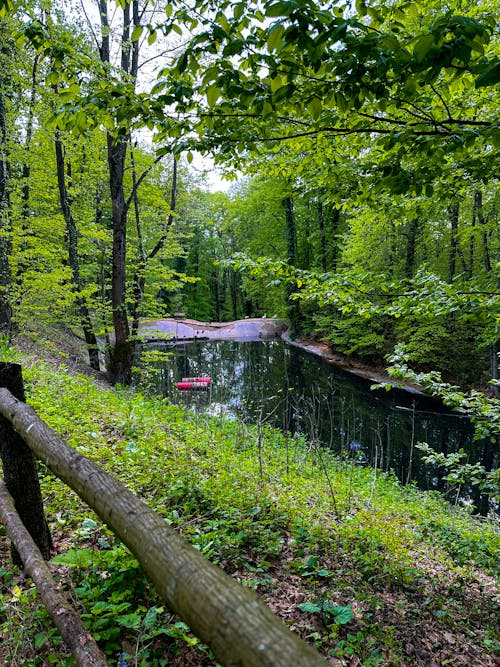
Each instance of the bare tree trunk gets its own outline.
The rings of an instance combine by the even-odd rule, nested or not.
[[[0,417],[0,455],[2,462],[5,484],[14,501],[16,509],[22,520],[45,559],[49,560],[52,542],[44,511],[41,493],[34,456],[30,449],[5,418]],[[19,401],[25,401],[24,391],[21,368],[18,364],[0,363],[0,387],[6,387]],[[21,565],[20,557],[14,549],[12,556],[15,563]]]
[[[81,324],[87,346],[90,366],[95,370],[100,371],[98,347],[87,302],[81,291],[83,287],[80,275],[80,261],[78,247],[78,233],[72,213],[70,197],[66,185],[64,148],[61,140],[59,131],[56,131],[55,140],[56,164],[60,203],[66,226],[68,245],[68,256],[69,264],[72,274],[72,283],[76,302],[79,312]]]
[[[218,661],[225,665],[239,665],[247,667],[324,667],[326,663],[313,647],[309,646],[287,628],[253,592],[239,584],[222,570],[205,559],[203,555],[181,537],[159,516],[118,481],[106,473],[93,462],[64,443],[36,414],[29,406],[20,403],[5,389],[0,389],[0,414],[9,419],[16,430],[41,460],[85,501],[133,552],[154,584],[158,593],[167,603],[172,611],[179,614],[195,635],[211,647]]]
[[[76,664],[82,667],[106,667],[108,664],[104,655],[89,632],[84,626],[79,616],[59,590],[40,552],[20,518],[15,508],[13,498],[9,493],[4,483],[0,479],[0,510],[6,530],[22,561],[25,573],[32,578],[37,587],[43,602],[50,616],[59,630],[64,641],[75,657]]]

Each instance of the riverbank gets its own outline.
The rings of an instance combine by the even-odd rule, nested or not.
[[[198,415],[132,390],[102,388],[89,378],[51,367],[38,358],[4,350],[4,359],[22,362],[28,398],[38,413],[77,449],[93,459],[138,494],[205,555],[245,585],[253,588],[290,627],[319,648],[331,665],[354,667],[371,665],[425,667],[448,664],[494,667],[498,637],[497,590],[499,535],[494,523],[476,520],[460,508],[453,508],[437,496],[399,485],[393,477],[344,462],[297,439],[286,438],[273,429],[248,427],[238,422]],[[65,590],[69,591],[114,666],[120,658],[125,665],[215,665],[209,651],[162,605],[128,553],[72,493],[44,471],[41,482],[56,550],[60,554],[77,551],[82,559],[50,565]],[[67,664],[67,656],[28,582],[10,564],[6,540],[0,542],[2,633],[1,664]]]

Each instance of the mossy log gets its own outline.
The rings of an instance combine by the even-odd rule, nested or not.
[[[0,480],[0,512],[7,532],[23,562],[25,572],[34,582],[46,608],[50,616],[59,630],[64,641],[73,654],[76,664],[80,667],[107,667],[108,663],[90,633],[84,626],[78,614],[60,592],[45,562],[41,553],[25,527],[15,508],[13,499],[2,480]]]
[[[18,401],[5,389],[0,389],[0,413],[13,424],[14,428],[40,459],[90,506],[134,554],[171,610],[179,615],[197,636],[212,649],[217,659],[225,666],[272,667],[324,667],[326,662],[314,649],[289,630],[253,592],[243,587],[219,568],[211,563],[123,485],[81,454],[70,447],[45,424],[30,407]]]

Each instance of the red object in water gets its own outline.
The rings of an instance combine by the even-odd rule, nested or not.
[[[177,383],[177,389],[181,391],[202,390],[207,390],[210,383],[206,382],[192,381],[183,381]]]
[[[208,385],[212,384],[211,383],[211,377],[207,376],[202,376],[204,377],[184,377],[182,378],[182,382],[188,382],[205,383]]]

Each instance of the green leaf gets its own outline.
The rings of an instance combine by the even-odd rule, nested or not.
[[[278,23],[270,30],[267,42],[268,48],[270,52],[276,49],[278,49],[281,44],[283,37],[285,31],[283,25]]]
[[[482,72],[477,78],[475,82],[475,87],[477,88],[494,85],[500,81],[500,61],[498,61],[492,65]]]
[[[295,2],[290,0],[284,0],[284,1],[276,3],[267,8],[266,12],[266,16],[271,17],[288,16],[296,9],[300,6]]]
[[[315,97],[308,103],[307,107],[311,117],[315,120],[320,116],[322,109],[322,103],[319,98]]]
[[[141,616],[136,613],[132,613],[121,616],[118,616],[116,619],[117,624],[123,627],[136,630],[140,627],[141,623]]]
[[[298,608],[302,611],[308,613],[321,613],[322,609],[321,606],[311,602],[305,602],[307,603],[302,603],[298,605]]]
[[[136,26],[135,26],[132,32],[131,39],[134,42],[138,40],[141,37],[144,27],[140,25]]]
[[[93,519],[87,518],[82,522],[82,528],[86,530],[95,530],[97,527],[97,523]]]
[[[430,33],[419,38],[415,45],[413,49],[413,54],[417,62],[420,63],[424,60],[429,53],[437,48],[434,37]]]
[[[349,606],[334,606],[330,601],[325,601],[323,605],[323,611],[333,616],[334,622],[338,625],[343,625],[348,623],[352,620],[353,614],[352,608]]]
[[[366,4],[364,0],[356,0],[356,10],[361,17],[365,16],[367,12],[367,8]]]
[[[7,13],[13,9],[13,3],[9,0],[0,0],[0,17],[3,17],[7,15]]]
[[[69,567],[76,567],[83,568],[88,567],[93,564],[97,553],[92,549],[87,548],[83,549],[71,549],[64,553],[57,555],[51,559],[52,564],[65,565]]]
[[[163,607],[151,607],[148,611],[144,619],[143,623],[146,630],[151,630],[155,624],[157,619],[158,614],[163,612]]]
[[[219,98],[221,94],[221,91],[219,87],[215,85],[211,85],[207,90],[206,95],[209,106],[214,106]]]
[[[335,622],[337,625],[341,625],[349,623],[352,619],[353,615],[353,610],[349,607],[337,607],[337,611],[335,614]]]

